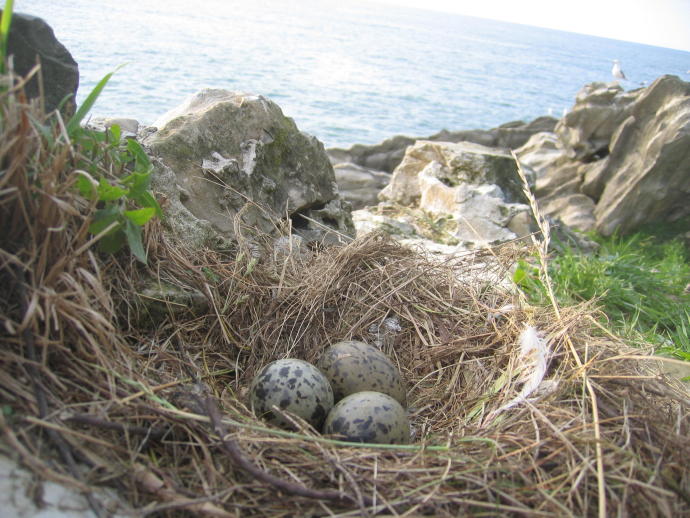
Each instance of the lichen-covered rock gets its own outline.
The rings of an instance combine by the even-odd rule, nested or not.
[[[79,76],[78,65],[64,45],[57,40],[51,27],[43,19],[27,14],[13,13],[9,35],[7,55],[13,56],[15,72],[22,76],[27,75],[35,66],[38,58],[41,63],[41,73],[43,84],[44,101],[46,112],[53,112],[67,96],[72,96],[64,105],[63,115],[70,116],[74,111],[76,95],[79,83]],[[40,91],[38,76],[34,76],[25,86],[25,92],[29,98],[38,98]]]
[[[584,193],[598,200],[594,212],[597,222],[597,230],[606,236],[618,231],[625,233],[646,222],[674,221],[690,215],[690,84],[672,76],[665,76],[655,82],[641,94],[630,109],[630,114],[620,125],[612,136],[609,146],[609,154],[600,168],[591,169],[586,173],[582,188]]]
[[[448,187],[454,187],[462,184],[481,185],[489,184],[498,186],[508,202],[525,201],[522,183],[517,172],[517,165],[509,153],[502,149],[489,147],[467,142],[454,143],[425,141],[417,141],[415,145],[408,148],[402,163],[395,170],[388,186],[380,193],[379,198],[383,201],[392,201],[405,205],[417,204],[422,195],[419,177],[423,171],[426,177],[434,177]]]
[[[155,122],[159,130],[144,139],[145,145],[159,160],[152,186],[166,197],[166,209],[170,227],[186,241],[199,243],[195,230],[203,227],[204,240],[219,242],[235,239],[238,228],[246,235],[272,233],[291,219],[293,231],[311,241],[338,241],[341,235],[351,235],[354,230],[348,208],[339,197],[333,169],[322,145],[317,139],[299,131],[292,119],[284,116],[279,106],[264,97],[207,88]]]
[[[208,309],[208,299],[198,290],[191,291],[182,289],[178,286],[151,278],[146,280],[144,284],[136,293],[136,299],[141,305],[140,321],[154,327],[165,319],[171,316],[182,318],[191,318],[203,315]]]

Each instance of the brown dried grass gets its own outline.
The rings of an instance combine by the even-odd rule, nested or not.
[[[94,207],[77,196],[73,186],[77,151],[56,131],[63,144],[51,148],[30,119],[39,117],[16,91],[2,99],[0,202],[0,318],[2,322],[0,392],[4,405],[0,425],[5,446],[40,477],[70,485],[88,494],[98,486],[113,486],[142,515],[278,516],[363,515],[690,516],[688,393],[648,368],[649,360],[597,327],[594,306],[533,308],[500,282],[517,256],[528,252],[510,246],[440,261],[404,247],[383,235],[371,235],[344,246],[275,258],[243,244],[234,252],[190,251],[170,239],[155,222],[145,230],[150,265],[145,268],[124,254],[113,257],[95,255],[87,228]],[[247,388],[256,370],[272,359],[289,356],[314,361],[326,346],[344,339],[375,340],[371,328],[395,317],[402,329],[382,337],[383,347],[407,379],[415,441],[405,446],[354,445],[323,437],[301,424],[298,433],[272,429],[254,417],[246,404]],[[553,382],[551,392],[500,414],[491,414],[519,391],[517,366],[518,337],[525,324],[534,325],[549,339],[554,353],[546,377]],[[181,307],[173,301],[160,301],[167,310],[153,314],[143,288],[159,282],[204,296],[206,310]],[[244,464],[231,454],[233,443],[243,453]],[[222,411],[223,423],[214,422],[213,407]]]

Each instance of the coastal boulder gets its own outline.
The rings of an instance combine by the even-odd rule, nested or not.
[[[64,45],[57,40],[52,29],[43,19],[26,14],[18,13],[13,13],[8,42],[8,55],[13,56],[14,70],[18,75],[26,76],[40,61],[46,114],[58,108],[63,100],[69,98],[64,105],[63,114],[69,116],[74,112],[75,98],[79,83],[78,65]],[[39,76],[35,75],[25,86],[25,92],[29,98],[38,98],[40,90]]]
[[[426,183],[423,179],[420,183],[420,173],[426,171],[422,178],[434,177],[445,186],[452,187],[463,185],[497,185],[502,191],[507,202],[524,201],[523,185],[517,171],[515,161],[507,151],[497,148],[492,148],[468,142],[451,143],[447,142],[418,141],[408,149],[402,162],[395,170],[389,184],[378,196],[383,201],[392,201],[405,205],[420,202]],[[433,168],[433,174],[428,167],[433,163],[437,163]]]
[[[397,212],[396,217],[414,227],[419,235],[441,244],[470,249],[488,246],[521,237],[531,232],[529,212],[515,160],[504,150],[466,142],[454,143],[419,141],[408,148],[402,163],[395,170],[389,184],[378,194],[382,203],[372,211],[375,215],[389,218]],[[363,227],[365,222],[369,229],[377,220],[357,213],[355,221]],[[526,168],[529,182],[534,175]]]
[[[642,224],[672,222],[690,214],[690,84],[675,76],[662,76],[647,88],[625,92],[616,84],[603,85],[598,83],[585,87],[578,95],[574,108],[557,126],[555,132],[536,135],[516,152],[522,162],[530,164],[537,172],[536,195],[543,212],[579,230],[596,230],[604,235],[632,232]]]
[[[165,196],[169,226],[185,240],[196,246],[204,244],[218,245],[236,239],[238,231],[244,235],[268,235],[288,226],[308,242],[333,242],[354,232],[349,208],[339,196],[333,170],[322,144],[315,138],[299,131],[293,120],[285,116],[278,105],[264,97],[215,89],[205,89],[154,123],[158,130],[144,139],[144,144],[156,159],[157,168],[151,185]]]
[[[642,93],[632,106],[628,116],[616,129],[609,144],[609,154],[603,161],[600,167],[589,169],[585,174],[582,188],[583,192],[598,201],[594,212],[597,230],[606,236],[618,231],[625,233],[644,223],[651,222],[674,221],[690,215],[690,84],[672,76],[666,76],[656,81]]]

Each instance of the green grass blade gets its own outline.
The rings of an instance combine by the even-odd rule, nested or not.
[[[0,72],[5,73],[5,62],[7,50],[10,27],[12,18],[14,0],[6,0],[0,21]]]
[[[66,126],[68,135],[72,137],[79,128],[82,121],[90,111],[104,88],[115,72],[116,72],[125,65],[121,65],[112,72],[105,75],[89,94],[82,104],[79,107],[75,114],[71,117]]]

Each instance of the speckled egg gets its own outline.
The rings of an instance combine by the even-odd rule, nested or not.
[[[324,433],[344,436],[345,440],[353,442],[362,442],[380,444],[405,444],[409,442],[410,434],[410,426],[405,410],[398,401],[388,395],[378,392],[366,391],[349,395],[336,404],[328,415],[324,425]]]
[[[318,430],[334,404],[334,399],[332,390],[328,380],[321,371],[310,363],[297,359],[281,359],[268,364],[260,370],[253,380],[250,390],[250,398],[252,407],[256,415],[263,418],[269,422],[284,428],[293,427],[284,417],[272,410],[273,406],[296,415],[304,419]]]
[[[402,405],[406,406],[406,391],[400,372],[386,355],[378,349],[363,342],[357,341],[342,341],[326,349],[316,365],[326,375],[333,389],[336,402],[348,395],[364,391],[373,391],[387,394],[394,398]]]

